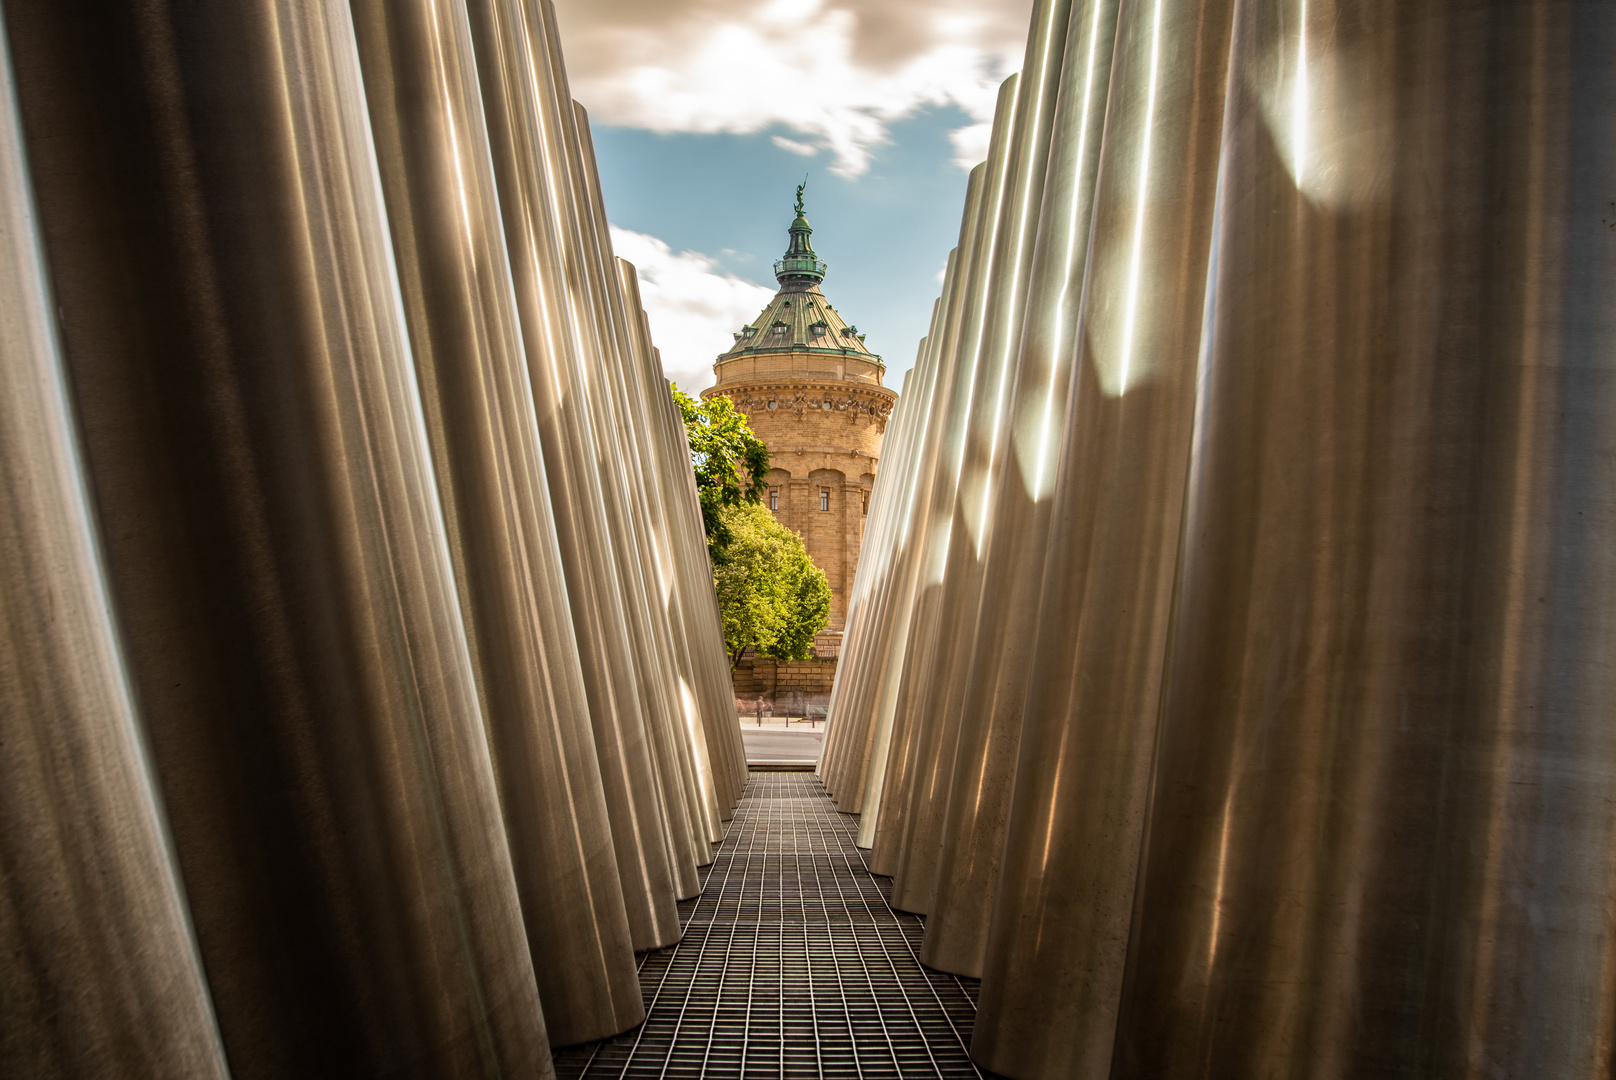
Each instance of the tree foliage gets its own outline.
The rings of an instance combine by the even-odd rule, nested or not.
[[[721,394],[705,402],[684,393],[675,386],[672,391],[685,425],[710,555],[715,566],[725,561],[730,535],[722,510],[759,503],[767,489],[770,452],[751,430],[746,416]]]
[[[719,512],[730,538],[725,560],[713,568],[726,646],[733,668],[747,647],[754,647],[759,655],[782,660],[811,659],[814,638],[827,624],[831,595],[825,573],[812,563],[801,537],[777,522],[771,513],[756,502],[722,508]]]

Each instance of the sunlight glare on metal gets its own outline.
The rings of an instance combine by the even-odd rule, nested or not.
[[[1308,7],[1307,0],[1298,0],[1298,34],[1296,67],[1291,106],[1291,146],[1292,174],[1298,189],[1304,189],[1306,184],[1306,163],[1309,134],[1308,112],[1310,103],[1307,42],[1307,25]]]
[[[1159,54],[1164,0],[1156,0],[1154,9],[1148,96],[1141,151],[1136,216],[1127,291],[1126,312],[1121,355],[1120,374],[1116,396],[1121,397],[1126,393],[1132,362],[1140,283],[1151,156],[1151,145],[1156,99],[1159,82]]]
[[[1016,256],[1010,265],[1020,267],[1025,246],[1033,237],[1028,225],[1028,217],[1036,217],[1039,208],[1030,205],[1030,191],[1033,181],[1033,170],[1023,168],[1020,210],[1015,226]],[[988,454],[984,474],[991,478],[996,460],[1000,427],[1004,419],[1006,399],[1014,378],[1009,370],[1001,375],[992,415],[991,433],[987,444]],[[987,522],[992,502],[991,483],[986,483],[974,518],[968,514],[967,521],[975,554],[980,560],[986,542]],[[1011,293],[1003,311],[1010,313],[1018,311],[1019,292],[1026,282],[1020,273],[1011,274]],[[1008,367],[1012,362],[1012,352],[1024,338],[1017,334],[1006,334],[999,364]],[[1047,24],[1042,35],[1043,53],[1039,67],[1048,71],[1054,36]],[[1033,99],[1040,114],[1029,123],[1030,130],[1039,131],[1044,103],[1042,96],[1036,94]],[[1051,24],[1057,16],[1059,5],[1049,5],[1046,18]]]
[[[1049,466],[1059,438],[1055,425],[1055,384],[1059,367],[1057,358],[1061,351],[1072,346],[1062,333],[1056,336],[1047,366],[1049,375],[1044,394],[1043,415],[1039,430],[1034,480],[1029,490],[1032,501],[1036,503],[1049,495],[1054,485]],[[1092,108],[1102,5],[1096,2],[1093,7],[1085,66],[1082,115],[1075,161],[1080,164],[1085,161],[1092,120]],[[1072,255],[1084,209],[1093,207],[1080,186],[1073,193],[1067,224],[1065,246],[1069,270],[1075,269]],[[1064,326],[1064,318],[1072,283],[1069,279],[1066,288],[1061,291],[1053,317],[1055,327]]]

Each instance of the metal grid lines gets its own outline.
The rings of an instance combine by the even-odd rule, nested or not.
[[[640,976],[649,1014],[642,1026],[613,1039],[556,1052],[556,1072],[561,1079],[625,1077],[981,1077],[965,1053],[975,1013],[975,982],[924,969],[917,960],[923,920],[887,907],[884,880],[871,875],[855,845],[856,817],[837,813],[812,773],[753,773],[700,896],[680,906],[685,932],[679,945],[641,957]]]

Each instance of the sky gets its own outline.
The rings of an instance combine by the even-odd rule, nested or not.
[[[888,365],[887,383],[897,390],[927,327],[947,254],[957,240],[967,172],[984,155],[998,84],[1020,66],[1032,0],[555,0],[572,93],[588,109],[616,253],[636,265],[653,334],[669,377],[688,390],[712,383],[711,363],[777,291],[771,264],[785,251],[796,185],[807,179],[806,203],[816,251],[829,265],[823,291]]]

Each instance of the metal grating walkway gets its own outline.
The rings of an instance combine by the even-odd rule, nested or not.
[[[816,777],[808,773],[753,773],[699,896],[681,905],[685,931],[678,946],[641,956],[640,976],[649,1014],[643,1025],[611,1040],[556,1051],[558,1078],[669,1077],[982,1077],[965,1054],[975,1013],[975,981],[927,970],[917,960],[923,924],[920,918],[886,906],[887,879],[871,876],[854,842],[857,818],[836,812]]]

